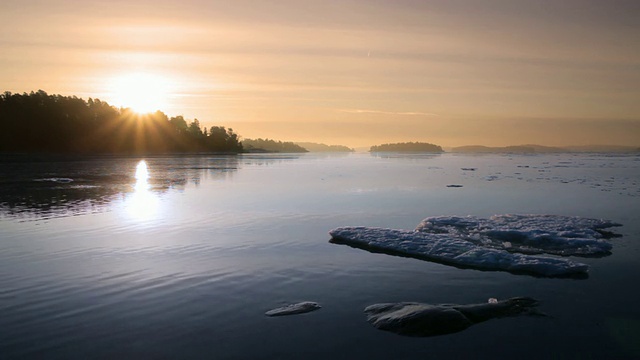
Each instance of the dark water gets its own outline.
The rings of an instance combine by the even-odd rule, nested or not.
[[[527,156],[513,155],[374,156],[367,154],[333,155],[286,155],[167,157],[146,157],[148,179],[135,173],[141,158],[3,158],[0,171],[0,359],[140,359],[173,358],[196,359],[401,359],[482,358],[631,359],[640,357],[640,292],[636,285],[640,269],[640,158],[633,156],[608,156],[596,154]],[[503,273],[459,269],[418,260],[373,253],[329,243],[328,231],[339,226],[360,225],[412,229],[426,216],[461,215],[489,216],[506,213],[552,214],[604,218],[621,223],[611,257],[576,259],[592,265],[588,279],[549,279]],[[547,317],[518,317],[493,320],[450,335],[425,338],[405,337],[375,329],[365,321],[364,307],[379,302],[412,301],[431,303],[478,303],[515,296],[529,296],[538,299]],[[320,302],[322,309],[308,314],[276,318],[263,316],[268,309],[304,300]]]

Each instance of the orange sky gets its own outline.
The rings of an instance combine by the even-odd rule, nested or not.
[[[531,1],[505,0],[293,1],[216,1],[190,0],[96,1],[3,0],[0,4],[0,91],[25,92],[42,89],[49,93],[99,98],[118,106],[136,106],[141,91],[153,95],[144,100],[168,114],[200,119],[201,124],[229,126],[245,138],[266,137],[289,141],[312,141],[356,147],[399,141],[425,141],[447,146],[478,144],[498,146],[528,143],[551,145],[618,144],[640,147],[640,2],[629,0],[551,0]],[[125,79],[156,79],[141,90]]]

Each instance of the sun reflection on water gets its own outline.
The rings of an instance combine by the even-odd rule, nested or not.
[[[157,215],[158,211],[159,200],[156,195],[150,191],[151,187],[149,183],[149,173],[147,163],[143,160],[141,160],[136,167],[135,177],[136,181],[134,188],[134,192],[126,199],[126,208],[127,212],[133,219],[140,220],[148,220],[152,219]]]
[[[136,171],[135,176],[136,180],[135,189],[136,191],[140,191],[149,190],[150,186],[148,182],[149,176],[148,168],[146,162],[143,160],[141,160],[136,167]]]

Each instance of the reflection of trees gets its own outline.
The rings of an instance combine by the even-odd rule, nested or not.
[[[136,165],[141,158],[127,157],[87,157],[83,158],[45,157],[5,156],[0,159],[0,165],[3,169],[0,175],[0,217],[35,219],[70,216],[107,211],[111,202],[134,190]],[[203,177],[209,180],[225,180],[240,168],[237,156],[212,156],[175,157],[152,157],[146,159],[150,171],[149,183],[151,192],[162,193],[174,190],[183,191],[189,183],[198,185]]]
[[[202,178],[210,180],[224,180],[230,177],[240,167],[237,156],[228,156],[222,155],[213,157],[209,156],[180,158],[172,157],[152,158],[147,160],[151,175],[149,182],[152,186],[152,189],[169,189],[184,190],[189,183],[199,185]]]
[[[302,155],[290,154],[280,154],[270,153],[268,154],[245,154],[241,155],[242,162],[243,164],[261,166],[267,166],[272,164],[285,162],[299,159]]]

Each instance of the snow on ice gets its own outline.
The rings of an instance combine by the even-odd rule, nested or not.
[[[454,266],[484,270],[495,270],[554,277],[585,275],[589,269],[588,265],[561,257],[539,256],[531,254],[547,253],[558,255],[602,256],[610,253],[611,245],[606,239],[615,235],[603,229],[621,225],[609,221],[575,217],[548,215],[497,215],[487,219],[472,217],[444,216],[425,218],[414,231],[368,227],[342,227],[330,231],[332,242],[384,253],[407,256]]]

